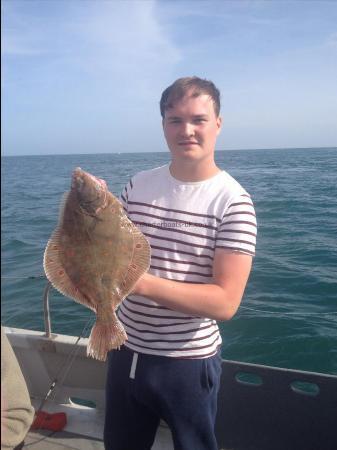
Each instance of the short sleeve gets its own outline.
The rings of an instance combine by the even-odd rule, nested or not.
[[[128,208],[129,196],[132,190],[133,186],[133,183],[131,178],[130,180],[124,188],[121,193],[119,198],[126,213],[128,212]]]
[[[224,248],[250,255],[255,256],[255,252],[257,231],[257,226],[255,210],[252,200],[248,194],[242,194],[235,197],[231,202],[227,208],[218,229],[215,248]]]

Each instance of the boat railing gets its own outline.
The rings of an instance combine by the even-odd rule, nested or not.
[[[44,318],[45,334],[47,338],[50,338],[52,334],[51,331],[51,321],[50,317],[49,298],[49,294],[50,290],[52,287],[51,281],[47,281],[44,291],[43,297],[44,313]]]

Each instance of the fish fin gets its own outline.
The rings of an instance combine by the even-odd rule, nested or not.
[[[93,358],[97,359],[101,361],[105,361],[107,356],[108,352],[113,349],[119,349],[121,345],[123,345],[127,338],[127,336],[123,326],[117,317],[115,313],[114,314],[113,320],[108,323],[100,322],[98,318],[95,324],[91,331],[87,348],[87,355]]]
[[[59,211],[59,216],[58,223],[61,224],[63,220],[65,207],[66,204],[69,196],[70,195],[70,191],[68,191],[63,194],[60,202]]]
[[[62,247],[60,244],[60,238],[61,234],[59,228],[56,228],[52,234],[47,244],[44,254],[43,265],[46,276],[53,286],[56,289],[65,296],[69,297],[95,311],[97,311],[95,307],[87,296],[83,295],[79,288],[75,285],[69,277],[62,264],[60,258],[60,254],[62,251]]]
[[[124,297],[128,295],[131,291],[136,283],[143,274],[148,270],[150,265],[151,253],[150,246],[147,240],[143,234],[135,226],[134,237],[134,252],[130,263],[124,279],[121,283],[121,289]]]

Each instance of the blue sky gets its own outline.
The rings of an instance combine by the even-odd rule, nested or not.
[[[337,146],[337,1],[298,1],[268,0],[264,1],[150,0],[2,0],[2,155],[30,154],[104,153],[146,151],[167,151],[162,133],[159,101],[162,91],[178,77],[195,75],[212,80],[221,90],[223,127],[216,149],[234,149]]]

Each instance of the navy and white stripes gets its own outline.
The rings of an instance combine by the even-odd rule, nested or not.
[[[131,180],[122,192],[121,200],[129,217],[139,228],[147,238],[151,246],[151,260],[150,273],[163,278],[190,283],[212,283],[212,264],[216,248],[224,248],[254,256],[256,237],[256,221],[253,203],[245,190],[231,177],[225,171],[208,180],[195,183],[187,183],[176,180],[170,175],[168,165],[156,169],[140,173]],[[216,321],[207,318],[193,317],[161,306],[149,299],[137,296],[131,296],[122,302],[118,315],[128,334],[127,346],[136,351],[159,355],[188,358],[206,357],[215,354],[220,343],[221,339]]]

